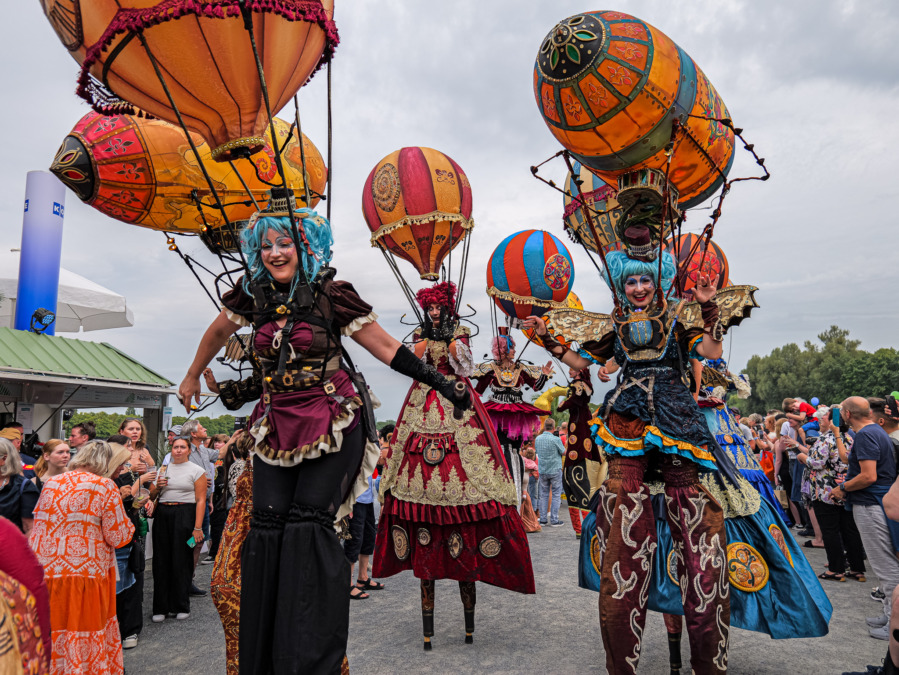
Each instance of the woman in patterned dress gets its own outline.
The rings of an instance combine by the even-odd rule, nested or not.
[[[123,673],[121,637],[116,617],[116,566],[115,549],[125,545],[132,539],[135,529],[125,512],[119,490],[111,480],[105,477],[113,452],[107,443],[95,440],[84,444],[70,464],[70,470],[46,481],[34,513],[34,526],[30,536],[30,543],[44,568],[50,598],[52,655],[50,672],[54,675],[102,675]]]
[[[522,593],[534,593],[534,582],[527,539],[517,508],[516,490],[506,466],[491,420],[479,398],[472,396],[472,408],[458,417],[442,394],[430,387],[415,382],[408,393],[390,443],[390,453],[380,486],[383,502],[374,557],[373,576],[386,577],[410,569],[421,581],[424,647],[430,649],[434,628],[433,619],[435,579],[458,580],[465,613],[466,642],[471,642],[474,628],[475,582],[480,581]],[[416,298],[426,313],[425,326],[415,332],[414,353],[428,365],[471,390],[470,375],[472,368],[468,329],[459,326],[455,310],[455,286],[449,281],[420,291]]]

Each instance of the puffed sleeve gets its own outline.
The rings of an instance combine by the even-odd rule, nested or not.
[[[119,548],[129,543],[135,531],[134,526],[125,512],[123,503],[119,491],[111,480],[104,479],[108,494],[106,501],[101,523],[104,539],[112,548]]]
[[[344,281],[334,281],[331,286],[330,291],[334,312],[334,324],[340,329],[343,336],[348,337],[364,326],[377,320],[377,315],[373,311],[372,306],[362,300],[351,283]]]
[[[225,312],[228,319],[241,326],[245,327],[251,325],[252,321],[254,306],[253,298],[243,289],[243,276],[241,276],[236,283],[233,288],[222,295],[222,308]]]
[[[456,374],[461,377],[470,377],[474,371],[474,365],[469,342],[470,340],[470,332],[466,327],[458,326],[455,331],[451,348],[448,351],[448,358],[451,366]]]
[[[597,340],[587,340],[580,344],[580,347],[577,353],[584,358],[598,365],[602,365],[614,355],[614,347],[615,333],[610,331]]]
[[[683,352],[690,359],[699,359],[703,358],[696,352],[696,347],[702,342],[704,334],[704,329],[700,328],[683,328],[679,323],[676,330],[680,333],[676,336],[679,341]]]

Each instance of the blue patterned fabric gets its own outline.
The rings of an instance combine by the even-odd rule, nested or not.
[[[713,408],[703,407],[701,409],[709,427],[721,447],[730,454],[736,466],[740,472],[772,507],[782,520],[788,521],[789,519],[774,494],[772,485],[759,464],[751,449],[746,443],[735,420],[724,405]]]

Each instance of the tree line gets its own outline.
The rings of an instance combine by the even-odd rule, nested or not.
[[[834,325],[816,337],[818,342],[806,341],[801,349],[795,342],[777,348],[765,356],[753,355],[742,372],[748,376],[752,389],[751,398],[731,402],[741,408],[742,414],[757,413],[764,414],[770,409],[780,409],[784,398],[798,397],[809,401],[816,396],[822,404],[833,405],[850,396],[882,397],[899,388],[899,350],[884,347],[873,352],[860,349],[860,341],[849,338],[850,331]]]

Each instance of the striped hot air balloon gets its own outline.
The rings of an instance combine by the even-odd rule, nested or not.
[[[599,249],[594,238],[594,233],[583,210],[582,203],[591,209],[592,222],[605,252],[623,247],[617,229],[622,213],[616,198],[617,190],[605,182],[586,167],[575,161],[572,166],[580,184],[576,184],[575,177],[570,172],[566,178],[564,200],[563,225],[574,241],[581,241],[590,250],[598,253]]]
[[[493,252],[487,268],[487,291],[501,311],[514,320],[522,320],[531,315],[540,316],[554,308],[564,307],[574,282],[574,266],[570,252],[560,240],[548,232],[540,230],[526,230],[507,237]]]
[[[423,147],[406,147],[389,154],[373,168],[365,183],[362,201],[363,213],[372,235],[372,245],[387,249],[394,255],[411,263],[419,272],[421,279],[434,281],[439,278],[440,265],[447,254],[463,240],[474,224],[472,217],[472,192],[467,176],[455,161],[439,151]]]

